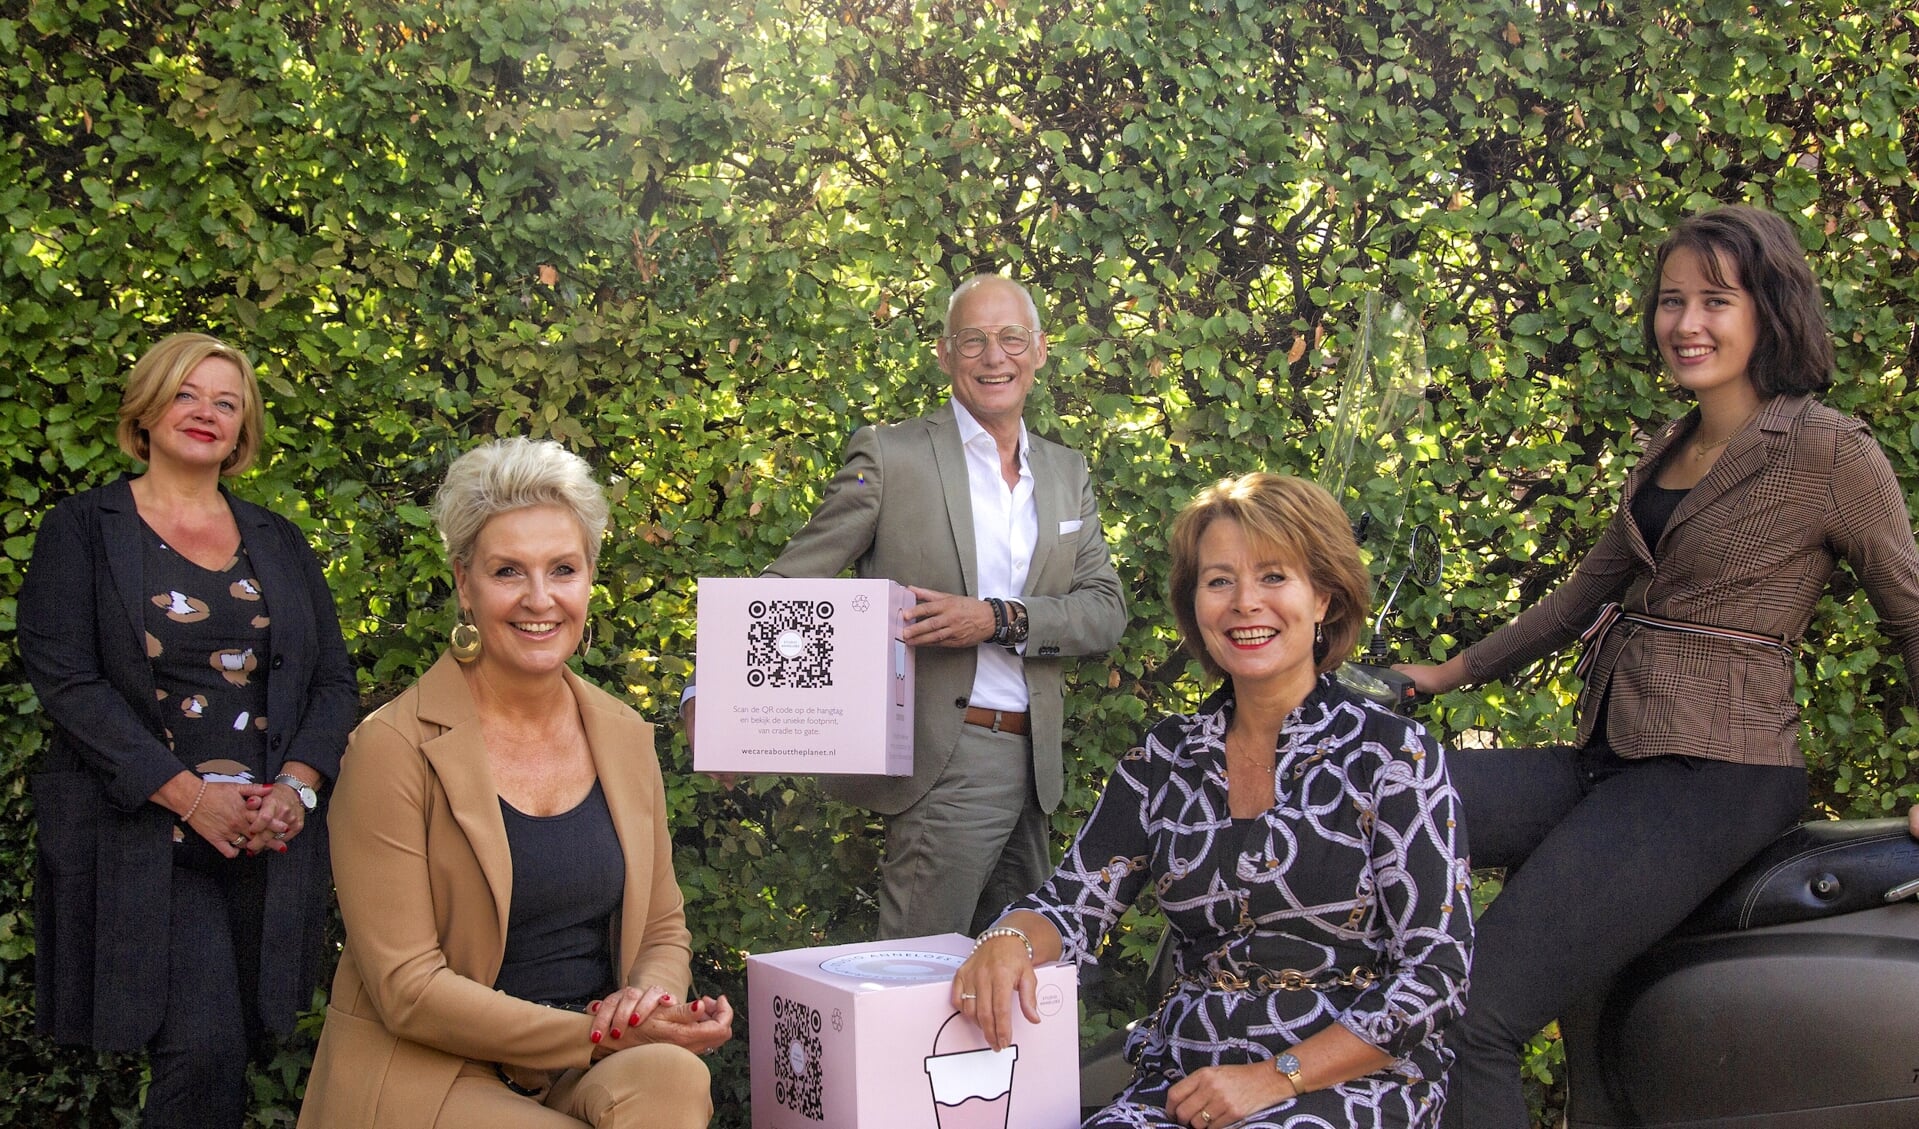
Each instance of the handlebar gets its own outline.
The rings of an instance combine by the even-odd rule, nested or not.
[[[1402,714],[1409,714],[1421,696],[1411,677],[1385,666],[1349,661],[1342,664],[1335,672],[1335,678],[1351,692]]]

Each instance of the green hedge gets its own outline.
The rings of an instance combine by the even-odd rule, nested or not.
[[[1912,7],[1857,0],[1514,5],[1503,0],[1169,0],[932,0],[258,0],[24,0],[0,6],[0,208],[8,244],[0,270],[0,446],[6,460],[0,630],[8,630],[37,519],[53,500],[125,470],[109,436],[121,375],[145,346],[172,329],[209,329],[256,357],[270,398],[271,458],[238,489],[298,520],[323,553],[369,705],[405,686],[441,645],[450,582],[423,509],[447,461],[480,436],[521,433],[560,437],[596,463],[616,501],[587,673],[664,720],[691,665],[694,578],[756,570],[806,517],[853,426],[923,412],[943,396],[928,345],[946,287],[977,269],[1007,269],[1044,291],[1054,361],[1042,375],[1032,422],[1091,456],[1134,625],[1112,656],[1081,664],[1069,691],[1071,775],[1062,836],[1147,719],[1191,701],[1201,687],[1171,643],[1163,600],[1166,517],[1209,479],[1255,467],[1316,473],[1364,297],[1381,292],[1423,313],[1431,384],[1425,414],[1394,437],[1394,461],[1358,486],[1365,502],[1438,527],[1449,553],[1444,587],[1403,602],[1411,651],[1438,654],[1479,637],[1558,581],[1605,521],[1638,440],[1674,410],[1632,315],[1652,243],[1675,217],[1720,199],[1765,202],[1795,219],[1829,294],[1844,376],[1831,401],[1870,420],[1908,488],[1919,487],[1919,400],[1908,394],[1919,314],[1919,77]],[[677,735],[662,744],[704,985],[743,1000],[743,953],[864,937],[873,926],[874,827],[802,782],[766,780],[731,794],[690,773]],[[138,1068],[31,1038],[31,820],[23,780],[45,737],[15,654],[0,656],[6,818],[0,821],[0,1121],[57,1126],[126,1123],[137,1100]],[[1847,578],[1817,617],[1800,685],[1818,811],[1878,815],[1919,796],[1903,672]],[[1439,702],[1430,712],[1447,736],[1534,743],[1568,733],[1573,682],[1564,664]],[[259,1124],[289,1124],[311,1043],[294,1043],[257,1076]],[[1097,1031],[1139,1003],[1127,970],[1154,937],[1144,921],[1121,939],[1120,972],[1088,1010]],[[722,1126],[746,1125],[744,1039],[715,1060]]]

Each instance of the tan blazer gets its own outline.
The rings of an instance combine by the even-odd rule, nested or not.
[[[831,577],[852,565],[861,577],[883,578],[949,593],[977,595],[979,591],[969,477],[956,417],[950,401],[931,415],[893,425],[860,428],[848,442],[844,460],[812,516],[767,570],[767,575]],[[1023,596],[1031,627],[1021,663],[1030,698],[1032,774],[1041,808],[1051,812],[1062,798],[1063,658],[1102,653],[1117,643],[1127,624],[1123,596],[1102,532],[1085,459],[1067,447],[1029,435],[1029,462],[1034,482],[1037,536]],[[837,798],[885,814],[897,814],[917,802],[940,776],[958,743],[977,665],[977,650],[922,647],[916,650],[914,771],[911,777],[826,777],[826,790]]]
[[[1919,675],[1919,555],[1903,493],[1867,425],[1805,396],[1780,396],[1766,402],[1674,512],[1656,547],[1647,545],[1630,513],[1634,497],[1656,473],[1662,456],[1697,425],[1696,410],[1664,428],[1628,476],[1621,503],[1604,535],[1567,581],[1541,602],[1464,653],[1469,678],[1476,682],[1499,678],[1574,642],[1608,600],[1671,619],[1765,634],[1798,644],[1839,557],[1847,560],[1904,657],[1909,682]],[[1624,758],[1676,754],[1755,764],[1801,766],[1792,654],[1777,648],[1620,623],[1608,634],[1580,695],[1579,742],[1591,738],[1604,700],[1607,743]]]
[[[512,998],[491,988],[502,960],[513,881],[506,831],[484,753],[475,705],[456,663],[444,655],[415,685],[361,723],[351,738],[333,794],[329,823],[336,886],[347,935],[299,1121],[301,1129],[418,1129],[431,1124],[466,1059],[548,1071],[590,1065],[589,1017]],[[625,894],[614,943],[626,984],[659,986],[684,999],[690,980],[690,942],[671,859],[662,781],[650,729],[633,710],[568,672],[566,678],[578,703],[595,765],[626,860]]]

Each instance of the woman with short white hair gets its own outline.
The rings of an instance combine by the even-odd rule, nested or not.
[[[363,722],[349,743],[333,805],[334,872],[347,937],[300,1120],[302,1128],[377,1126],[705,1127],[713,1110],[704,1055],[730,1039],[732,1012],[726,998],[690,998],[690,941],[671,858],[664,792],[650,728],[632,709],[577,677],[566,665],[586,634],[594,572],[609,507],[585,462],[555,443],[515,438],[488,443],[455,460],[434,509],[452,567],[459,609],[446,654],[411,688]]]

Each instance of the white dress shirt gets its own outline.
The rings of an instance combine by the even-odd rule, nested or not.
[[[967,462],[976,557],[977,596],[1016,600],[1022,596],[1037,539],[1038,522],[1033,479],[1028,459],[1029,439],[1022,420],[1018,443],[1019,480],[1010,488],[1002,476],[997,441],[956,399],[953,406]],[[969,701],[974,707],[1025,712],[1030,702],[1020,657],[990,641],[979,645],[977,670]]]

